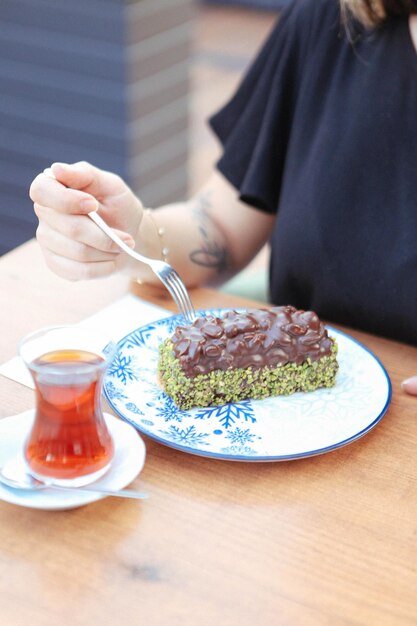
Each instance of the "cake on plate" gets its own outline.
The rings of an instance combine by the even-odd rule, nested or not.
[[[337,355],[337,344],[315,312],[299,310],[292,306],[277,306],[277,307],[240,310],[228,310],[220,317],[210,314],[198,317],[191,325],[178,325],[171,337],[164,341],[160,347],[158,366],[159,379],[164,390],[181,410],[235,402],[250,398],[259,399],[279,395],[287,395],[297,392],[310,392],[323,387],[331,387],[335,385],[338,368]]]

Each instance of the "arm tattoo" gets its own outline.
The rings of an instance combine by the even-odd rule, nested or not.
[[[217,227],[210,215],[211,201],[209,192],[199,196],[193,209],[192,213],[198,225],[198,229],[201,236],[201,246],[190,252],[190,258],[193,263],[208,268],[216,269],[219,274],[229,269],[229,255],[226,247],[218,242],[210,236],[209,231]]]

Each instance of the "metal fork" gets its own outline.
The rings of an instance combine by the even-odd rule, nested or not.
[[[110,237],[122,250],[135,259],[143,263],[148,265],[168,290],[176,304],[180,312],[188,323],[192,323],[196,317],[196,313],[184,283],[177,272],[169,264],[164,261],[148,258],[134,251],[122,241],[98,214],[96,211],[91,211],[88,215],[104,233]]]

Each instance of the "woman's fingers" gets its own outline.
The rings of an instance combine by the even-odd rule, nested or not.
[[[41,224],[38,228],[36,234],[37,239],[43,250],[48,250],[58,256],[86,263],[106,261],[114,261],[116,255],[120,254],[119,250],[109,251],[103,251],[84,243],[71,239],[52,229],[47,224]]]
[[[413,395],[417,395],[417,375],[415,375],[403,381],[401,385],[403,390],[407,393]]]
[[[81,162],[73,164],[54,163],[35,178],[30,187],[29,194],[33,202],[44,206],[48,206],[62,212],[85,214],[98,208],[98,199],[117,197],[129,190],[120,177],[112,173],[104,171],[85,162]]]
[[[126,189],[126,185],[121,178],[112,172],[108,172],[96,167],[85,161],[81,161],[73,164],[59,163],[53,163],[50,168],[55,179],[65,186],[74,189],[84,191],[97,198],[108,196],[117,195],[121,193]]]
[[[34,210],[39,219],[39,226],[37,232],[38,241],[43,248],[47,248],[63,256],[68,256],[79,261],[106,260],[99,252],[107,254],[120,254],[120,249],[87,215],[70,215],[63,213],[59,213],[53,209],[35,203]],[[129,234],[115,229],[115,233],[129,246],[133,248],[135,244],[134,240]],[[97,252],[96,256],[92,258],[89,248]]]
[[[68,237],[53,229],[46,223],[42,221],[37,230],[37,238],[43,252],[48,267],[58,275],[69,280],[82,280],[103,277],[121,269],[127,262],[129,257],[122,252],[116,247],[115,251],[105,251]]]
[[[76,214],[85,214],[98,208],[98,204],[97,200],[87,193],[76,189],[69,189],[60,182],[47,174],[41,172],[34,180],[31,185],[29,192],[30,197],[36,205],[53,208],[61,213]]]
[[[105,277],[111,274],[117,269],[116,264],[116,254],[114,260],[107,260],[91,263],[82,262],[61,256],[48,249],[43,250],[45,260],[49,268],[57,275],[68,280],[74,281]]]

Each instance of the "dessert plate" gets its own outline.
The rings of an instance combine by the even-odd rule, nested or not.
[[[115,445],[115,454],[110,468],[100,479],[88,485],[90,487],[105,488],[117,490],[124,488],[139,474],[143,467],[145,459],[145,445],[135,429],[127,423],[109,414],[104,414],[110,432],[113,437]],[[53,488],[37,491],[14,490],[0,483],[0,499],[7,502],[30,508],[53,510],[67,510],[91,503],[107,496],[87,492],[83,493],[79,491],[70,492]],[[34,411],[30,410],[20,414],[5,418],[0,420],[0,466],[4,465],[8,460],[21,454],[24,443],[32,423]]]
[[[328,332],[337,340],[339,369],[335,388],[258,400],[247,400],[233,404],[180,411],[159,386],[157,378],[158,349],[163,340],[170,336],[181,322],[181,316],[175,315],[143,326],[132,332],[119,342],[115,358],[108,370],[104,385],[104,392],[109,403],[116,413],[144,434],[161,443],[185,452],[225,460],[248,461],[285,461],[326,453],[357,440],[377,425],[387,410],[391,397],[391,383],[386,371],[378,359],[366,348],[348,335],[328,326]],[[221,316],[225,309],[204,310],[197,315],[215,314]]]

